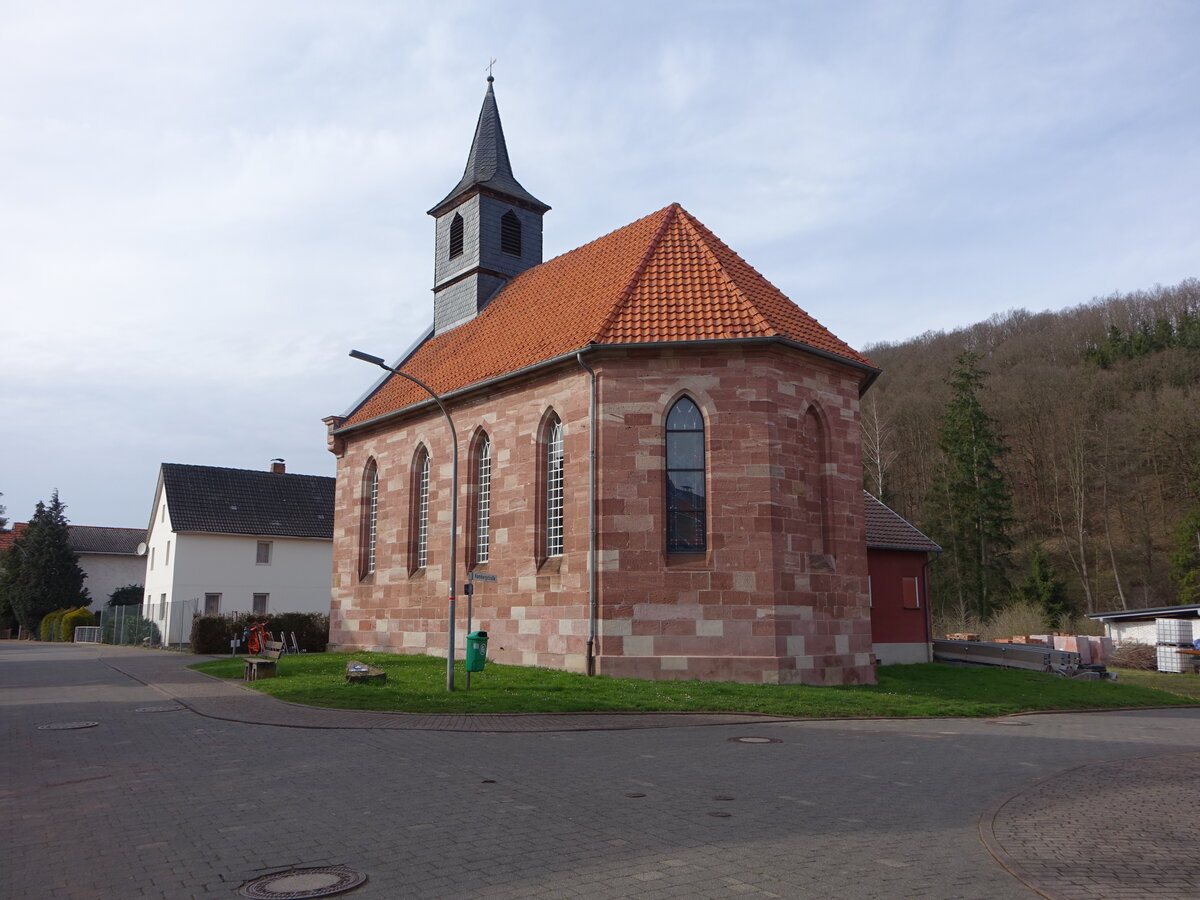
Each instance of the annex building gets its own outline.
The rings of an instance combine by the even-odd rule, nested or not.
[[[451,503],[457,504],[460,583],[470,570],[497,576],[474,592],[474,626],[490,632],[489,656],[497,661],[625,676],[822,684],[871,683],[875,679],[865,511],[860,456],[859,399],[879,370],[792,302],[684,208],[673,203],[553,260],[542,260],[543,204],[513,176],[490,77],[463,178],[429,213],[435,220],[433,328],[396,366],[441,394],[456,425],[457,449],[440,410],[419,387],[396,375],[386,376],[345,415],[327,417],[329,447],[337,457],[330,648],[446,654]],[[461,461],[458,497],[451,490],[454,450]]]

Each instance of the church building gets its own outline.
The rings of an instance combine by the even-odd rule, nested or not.
[[[452,523],[456,518],[459,594],[470,572],[496,578],[473,585],[474,627],[488,631],[490,660],[618,676],[778,683],[853,684],[875,682],[858,401],[879,370],[792,302],[684,208],[673,203],[552,260],[542,261],[542,220],[550,208],[514,178],[490,77],[464,174],[456,186],[428,212],[436,221],[432,329],[393,366],[437,392],[453,420],[457,447],[442,411],[418,385],[388,374],[345,414],[325,419],[337,463],[330,649],[446,655]],[[458,634],[466,627],[465,603],[458,603]],[[454,457],[458,456],[459,490],[451,491]]]

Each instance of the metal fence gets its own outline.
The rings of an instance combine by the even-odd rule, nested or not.
[[[140,613],[140,606],[103,607],[98,611],[100,642],[107,644],[124,645],[161,644],[160,631],[154,623],[142,617]]]

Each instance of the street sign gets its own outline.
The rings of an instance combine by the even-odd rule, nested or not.
[[[479,573],[472,571],[469,575],[469,580],[473,582],[478,581],[480,582],[497,583],[497,576],[493,574]]]

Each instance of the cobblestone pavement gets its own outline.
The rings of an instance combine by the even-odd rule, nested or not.
[[[1170,782],[1170,771],[1148,768],[1145,758],[1177,760],[1179,797],[1189,797],[1200,713],[1174,710],[1023,717],[1016,728],[978,720],[828,721],[751,720],[692,728],[664,718],[656,728],[613,728],[609,730],[466,732],[359,725],[329,727],[339,714],[284,705],[290,728],[250,724],[251,711],[277,705],[182,670],[191,659],[150,651],[0,643],[0,757],[5,775],[0,795],[0,839],[7,850],[0,895],[37,898],[228,897],[249,878],[293,867],[343,864],[369,875],[351,897],[561,897],[1036,898],[998,859],[1049,896],[1061,896],[1086,868],[1031,870],[1030,834],[1056,840],[1077,819],[1103,828],[1118,813],[1147,842],[1118,849],[1141,860],[1159,845],[1155,824],[1180,802],[1142,803],[1138,785]],[[1172,885],[1158,883],[1142,869],[1098,897],[1171,896]],[[1009,818],[1034,794],[1054,798],[1043,817]],[[1113,790],[1104,766],[1117,766],[1129,792],[1120,808],[1106,805]],[[39,725],[87,720],[100,724],[81,730],[45,731]],[[1089,847],[1062,843],[1059,859],[1071,860]],[[777,743],[738,743],[741,736],[772,737]],[[1176,873],[1179,865],[1164,859],[1163,872]]]
[[[1196,823],[1189,811],[1200,791],[1200,752],[1090,763],[1060,774],[1045,783],[1036,784],[996,806],[985,816],[980,829],[994,856],[1028,884],[1060,900],[1114,900],[1149,896],[1179,898],[1200,898],[1200,848],[1196,841]],[[1087,812],[1101,806],[1110,813],[1099,823],[1088,821]]]

